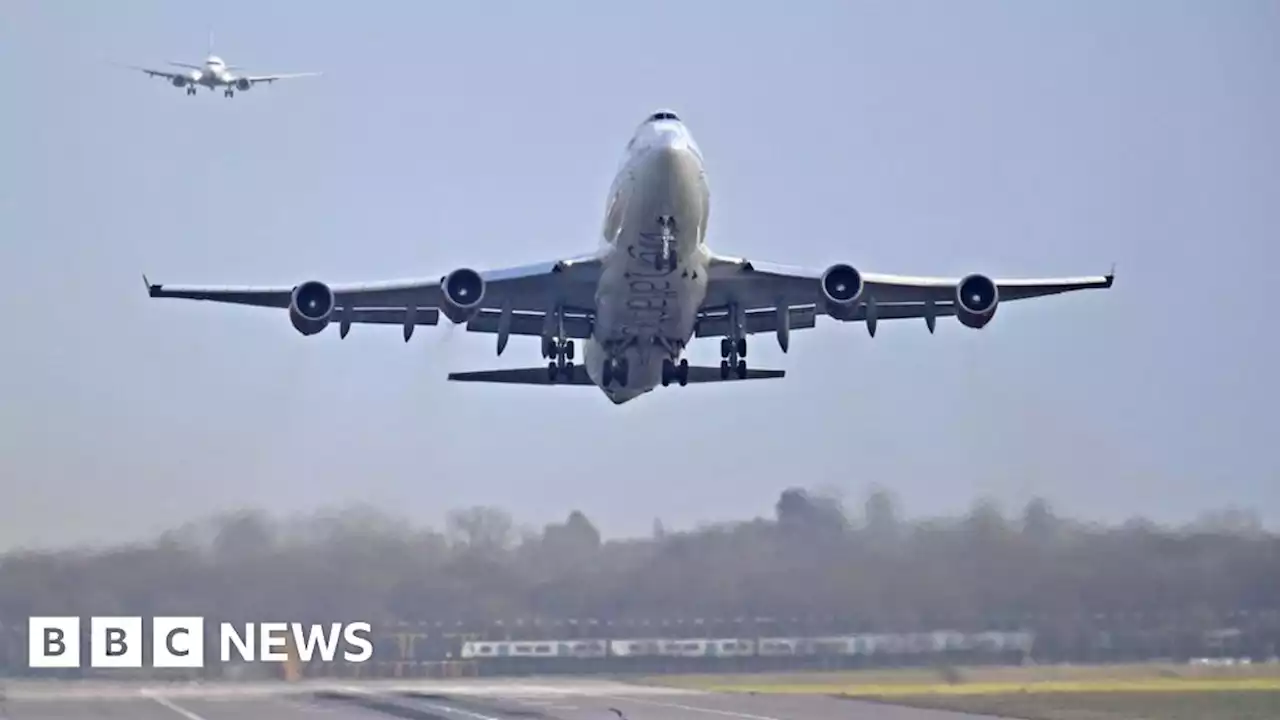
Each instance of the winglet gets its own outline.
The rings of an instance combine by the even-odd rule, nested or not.
[[[1110,288],[1113,284],[1115,276],[1116,266],[1114,261],[1111,266],[1110,270],[1105,277],[1106,283],[1105,287]]]
[[[160,288],[160,285],[154,285],[150,283],[144,272],[141,277],[144,281],[144,284],[147,288],[149,296],[156,297]]]

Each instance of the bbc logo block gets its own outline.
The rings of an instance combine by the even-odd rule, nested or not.
[[[89,618],[89,666],[96,668],[143,668],[143,619],[139,617],[97,616]],[[29,666],[33,668],[75,668],[81,665],[81,621],[79,617],[30,617],[28,626]],[[204,623],[201,617],[156,617],[152,624],[152,666],[160,668],[198,668],[204,666]]]
[[[233,654],[239,655],[239,662],[286,662],[290,655],[285,651],[292,639],[292,649],[304,663],[316,656],[325,662],[334,661],[340,644],[347,646],[341,657],[347,662],[364,663],[372,657],[373,647],[369,637],[371,626],[366,622],[307,625],[301,623],[264,622],[244,624],[240,629],[230,623],[219,624],[219,655],[222,663],[233,662]],[[96,616],[89,619],[89,666],[96,668],[144,668],[144,630],[142,617]],[[154,617],[150,626],[151,668],[202,668],[205,663],[205,623],[202,617]],[[29,668],[76,668],[81,666],[81,619],[77,617],[30,617],[28,630]]]

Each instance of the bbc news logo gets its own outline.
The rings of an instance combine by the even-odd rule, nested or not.
[[[372,656],[371,627],[367,622],[309,625],[279,622],[248,623],[240,627],[224,621],[218,628],[220,662],[225,663],[236,661],[232,651],[243,662],[287,662],[290,658],[290,640],[297,659],[306,662],[317,656],[325,662],[332,662],[338,655],[339,645],[346,645],[341,659],[353,663],[367,662]],[[144,658],[143,617],[94,617],[89,618],[89,668],[142,668]],[[151,624],[152,668],[202,668],[205,663],[205,623],[203,617],[154,617]],[[30,617],[28,630],[29,668],[77,668],[81,666],[81,621],[78,616],[64,617]]]

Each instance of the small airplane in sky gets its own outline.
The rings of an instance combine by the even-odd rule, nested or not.
[[[189,69],[184,72],[165,71],[136,66],[128,66],[134,69],[139,70],[153,77],[161,77],[170,81],[175,87],[186,88],[187,95],[195,96],[201,86],[211,90],[222,88],[227,99],[233,97],[236,90],[247,91],[258,83],[270,83],[278,80],[322,75],[318,72],[262,75],[239,75],[234,72],[240,68],[226,64],[223,59],[213,53],[211,34],[209,50],[203,64],[196,64],[170,61],[170,65]]]
[[[683,122],[668,109],[648,115],[628,143],[622,164],[608,196],[600,248],[594,253],[501,270],[456,269],[444,276],[372,283],[332,285],[316,280],[275,287],[179,286],[146,282],[150,296],[203,300],[287,309],[292,324],[303,336],[319,333],[336,319],[344,339],[353,323],[401,324],[406,342],[418,325],[436,325],[440,314],[470,331],[496,334],[499,356],[512,334],[540,337],[545,367],[450,373],[449,380],[520,384],[597,386],[618,405],[665,385],[784,377],[785,371],[747,368],[747,335],[772,332],[786,353],[791,331],[814,327],[819,315],[845,322],[863,322],[873,338],[880,320],[923,319],[932,334],[938,317],[955,316],[967,328],[980,329],[991,321],[1000,303],[1113,285],[1114,268],[1105,276],[997,280],[978,272],[961,277],[919,277],[865,272],[841,261],[823,270],[785,266],[715,253],[705,244],[710,199],[702,154]],[[720,367],[695,367],[681,357],[689,341],[699,337],[720,337]],[[574,339],[584,341],[583,365],[574,366]]]

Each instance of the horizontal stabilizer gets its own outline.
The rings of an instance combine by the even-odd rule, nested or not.
[[[537,385],[564,385],[587,386],[596,384],[588,377],[585,367],[576,364],[569,379],[559,374],[553,381],[547,367],[488,370],[452,373],[447,376],[450,381]],[[748,369],[746,378],[739,378],[733,373],[726,379],[721,378],[720,367],[689,366],[688,384],[720,382],[731,382],[740,380],[783,378],[786,371],[765,369]]]
[[[558,373],[554,381],[550,376],[550,372],[546,366],[530,368],[487,370],[455,373],[450,373],[447,378],[452,381],[473,382],[482,382],[529,385],[594,385],[582,365],[574,365],[569,379]]]

